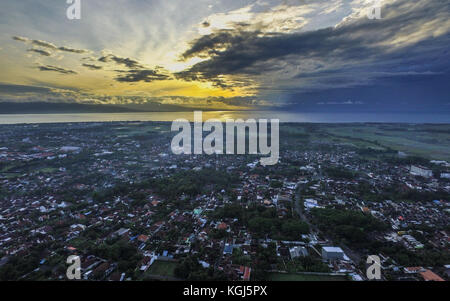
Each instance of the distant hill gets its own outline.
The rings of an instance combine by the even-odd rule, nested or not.
[[[98,105],[90,104],[68,103],[29,102],[25,103],[7,102],[0,102],[0,114],[53,114],[76,113],[118,113],[141,112],[161,112],[184,111],[188,111],[193,109],[174,105],[148,104],[128,106],[124,105]]]

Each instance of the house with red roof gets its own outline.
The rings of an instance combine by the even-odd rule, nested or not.
[[[420,273],[420,274],[426,282],[427,281],[446,281],[439,276],[430,270],[426,270],[426,271]]]

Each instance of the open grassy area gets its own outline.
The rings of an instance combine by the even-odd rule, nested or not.
[[[393,124],[370,124],[356,125],[334,125],[320,128],[328,134],[341,142],[347,142],[359,147],[368,147],[381,149],[384,147],[402,151],[410,155],[415,155],[424,157],[429,159],[450,160],[450,125],[408,125],[400,126]]]
[[[43,168],[39,170],[38,171],[42,173],[48,174],[50,173],[54,173],[58,171],[58,168],[53,168],[49,167],[47,168]]]
[[[345,276],[338,276],[320,275],[316,275],[294,274],[272,273],[270,273],[269,276],[269,280],[272,281],[345,281],[347,280]]]
[[[174,277],[174,271],[177,265],[177,263],[176,262],[162,261],[156,260],[150,267],[146,272],[145,274],[148,275],[154,275],[168,277]]]
[[[149,134],[160,134],[164,132],[170,132],[170,128],[168,123],[160,124],[155,124],[141,123],[137,122],[130,124],[124,125],[120,127],[114,128],[114,132],[119,135],[137,136]]]
[[[22,174],[18,173],[1,173],[3,174],[1,175],[7,179],[13,179],[18,177]]]

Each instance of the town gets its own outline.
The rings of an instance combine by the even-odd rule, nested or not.
[[[207,120],[203,124],[202,112],[197,110],[194,114],[194,135],[192,135],[191,125],[188,120],[184,119],[175,120],[172,124],[171,129],[173,131],[183,130],[179,134],[175,135],[172,141],[171,147],[174,154],[194,154],[199,155],[204,153],[209,155],[218,154],[224,154],[224,147],[223,142],[226,141],[226,154],[244,154],[246,153],[246,129],[248,129],[248,148],[249,154],[258,154],[258,148],[263,155],[270,155],[270,158],[260,158],[261,165],[272,165],[277,164],[279,153],[279,120],[271,120],[270,125],[270,135],[267,133],[267,119],[261,119],[257,122],[253,119],[245,121],[228,119],[226,122],[226,135],[224,140],[223,123],[216,119]],[[205,138],[203,142],[203,131],[210,132]],[[192,150],[192,136],[194,136],[193,151]],[[267,139],[270,136],[270,146],[269,147]],[[235,128],[238,132],[235,138]]]
[[[151,280],[271,280],[366,281],[367,257],[374,255],[381,259],[381,280],[442,281],[450,279],[449,224],[450,202],[450,154],[436,147],[437,141],[427,141],[434,151],[425,150],[398,146],[383,136],[396,135],[402,142],[407,135],[394,124],[327,125],[321,124],[280,124],[280,159],[277,165],[261,166],[258,155],[174,155],[171,150],[172,131],[169,123],[158,122],[83,123],[2,125],[0,133],[0,280],[66,280],[67,258],[74,254],[81,258],[81,279],[120,281]],[[413,131],[428,137],[436,134],[448,142],[450,137],[448,125],[415,125]],[[374,139],[360,136],[366,131],[385,132]]]

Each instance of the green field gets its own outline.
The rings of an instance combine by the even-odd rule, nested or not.
[[[152,124],[136,122],[136,123],[121,126],[113,129],[115,133],[119,135],[138,136],[149,134],[158,134],[166,132],[170,132],[170,128],[168,123],[160,124]]]
[[[53,168],[49,167],[47,168],[43,168],[37,171],[39,171],[39,172],[48,174],[50,173],[54,173],[58,171],[58,168]]]
[[[347,280],[345,276],[340,276],[320,275],[316,275],[294,274],[272,273],[270,273],[269,276],[269,280],[272,281],[345,281]]]
[[[404,125],[400,126],[393,124],[366,124],[364,125],[336,125],[325,128],[327,132],[333,137],[351,142],[360,146],[365,143],[369,148],[374,146],[392,148],[413,155],[421,156],[429,159],[450,160],[450,125]]]
[[[156,260],[150,267],[146,272],[145,275],[153,275],[167,277],[174,277],[174,271],[177,265],[177,263],[176,262],[162,261]]]
[[[304,143],[312,143],[337,144],[347,145],[362,149],[388,150],[401,151],[411,156],[418,156],[432,160],[450,160],[450,124],[400,124],[374,123],[360,124],[356,123],[354,124],[288,124],[280,126],[280,137],[288,141],[292,146],[295,142]]]

